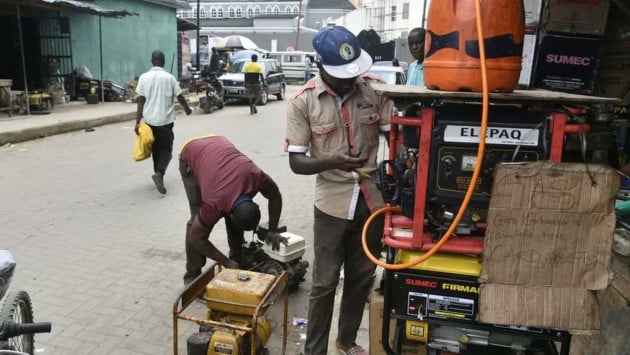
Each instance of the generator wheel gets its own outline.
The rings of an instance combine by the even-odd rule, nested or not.
[[[269,259],[257,268],[259,272],[265,273],[277,276],[281,275],[284,270],[284,269],[283,265],[279,262],[275,260],[271,259]]]
[[[7,294],[0,310],[0,322],[12,322],[20,324],[33,323],[33,316],[32,305],[29,294],[24,291],[12,291]],[[5,349],[18,351],[29,354],[34,354],[34,334],[24,334],[19,336],[8,339],[4,345]]]

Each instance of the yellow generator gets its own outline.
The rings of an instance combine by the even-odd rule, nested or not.
[[[187,338],[187,355],[266,355],[270,353],[265,347],[271,335],[272,329],[265,315],[269,308],[280,295],[284,294],[284,323],[283,354],[286,348],[288,298],[288,274],[285,272],[278,276],[250,271],[234,269],[224,269],[215,274],[215,268],[211,268],[189,285],[178,298],[174,306],[174,353],[178,354],[177,333],[177,320],[182,319],[195,322],[200,325],[198,332]],[[184,311],[201,293],[207,307],[205,319],[184,315]]]
[[[478,278],[482,267],[481,257],[468,255],[437,253],[427,260],[411,268],[402,270],[386,270],[382,287],[384,294],[384,311],[381,336],[383,344],[394,344],[393,348],[386,346],[385,352],[389,354],[401,354],[406,343],[412,341],[419,347],[426,347],[426,353],[430,355],[460,354],[475,355],[550,355],[565,354],[570,338],[568,333],[554,330],[528,327],[503,326],[479,323],[477,319],[479,292]],[[395,263],[404,263],[421,256],[425,252],[396,249]],[[395,331],[390,333],[390,324],[395,324]],[[389,339],[391,333],[395,334],[393,339]]]

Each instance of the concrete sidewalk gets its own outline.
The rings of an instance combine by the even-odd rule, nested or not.
[[[29,116],[21,115],[10,117],[5,113],[0,113],[0,145],[22,142],[54,135],[135,119],[137,103],[115,102],[108,102],[90,105],[80,101],[75,101],[67,104],[56,106],[50,113],[44,114],[33,113]],[[187,99],[192,108],[197,105],[199,96],[188,94]],[[180,105],[176,102],[176,108],[180,110]]]

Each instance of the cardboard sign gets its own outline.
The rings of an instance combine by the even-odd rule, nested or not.
[[[556,163],[542,161],[522,164],[502,164],[497,166],[488,216],[488,225],[484,243],[483,266],[480,282],[510,285],[564,287],[597,290],[606,288],[609,282],[611,248],[615,225],[614,204],[620,181],[619,175],[611,168],[601,165],[570,163]]]
[[[480,290],[480,319],[481,323],[564,329],[580,331],[595,330],[600,329],[600,317],[595,291],[580,289],[492,284],[483,284]]]
[[[606,21],[610,5],[610,0],[548,0],[547,4],[543,13],[541,21],[544,29],[548,31],[555,31],[569,33],[602,35],[606,27]]]

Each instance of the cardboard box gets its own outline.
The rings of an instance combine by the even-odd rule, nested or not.
[[[532,77],[533,71],[534,66],[537,43],[538,38],[536,28],[528,27],[526,30],[524,38],[522,58],[522,67],[521,72],[518,83],[520,88],[526,89],[530,87],[532,81]]]
[[[484,241],[483,266],[479,282],[509,285],[562,287],[596,290],[607,288],[609,281],[611,250],[616,220],[614,212],[614,204],[621,179],[614,169],[603,165],[571,163],[554,163],[547,161],[519,164],[501,164],[497,166],[488,215],[488,225]],[[596,184],[592,186],[591,175]]]
[[[535,68],[534,83],[535,87],[559,91],[586,94],[592,94],[594,89],[602,42],[602,37],[589,37],[570,35],[542,33],[539,45]]]
[[[630,53],[619,55],[606,55],[602,60],[597,75],[596,84],[594,94],[598,96],[607,97],[613,97],[620,98],[622,106],[630,104]],[[617,109],[617,114],[625,114],[624,109],[621,107]]]
[[[523,1],[525,16],[525,26],[537,26],[539,23],[541,15],[542,5],[543,0],[525,0]]]
[[[543,12],[541,21],[542,27],[547,31],[554,31],[567,33],[603,35],[606,28],[606,21],[610,6],[610,0],[548,0]]]
[[[595,291],[580,289],[549,287],[490,284],[483,284],[480,289],[479,311],[481,323],[566,329],[580,331],[600,329],[600,318]]]
[[[386,354],[382,346],[381,336],[383,317],[383,306],[384,296],[373,290],[370,296],[369,331],[369,339],[370,345],[369,354],[374,355],[386,355]],[[399,355],[426,355],[427,353],[425,344],[409,341],[404,341],[402,347],[402,351]],[[390,333],[389,338],[391,347],[393,344],[394,335],[395,329],[395,320],[390,320]]]
[[[607,57],[609,55],[630,54],[630,23],[625,12],[619,11],[616,7],[610,11],[604,39],[604,52]]]

